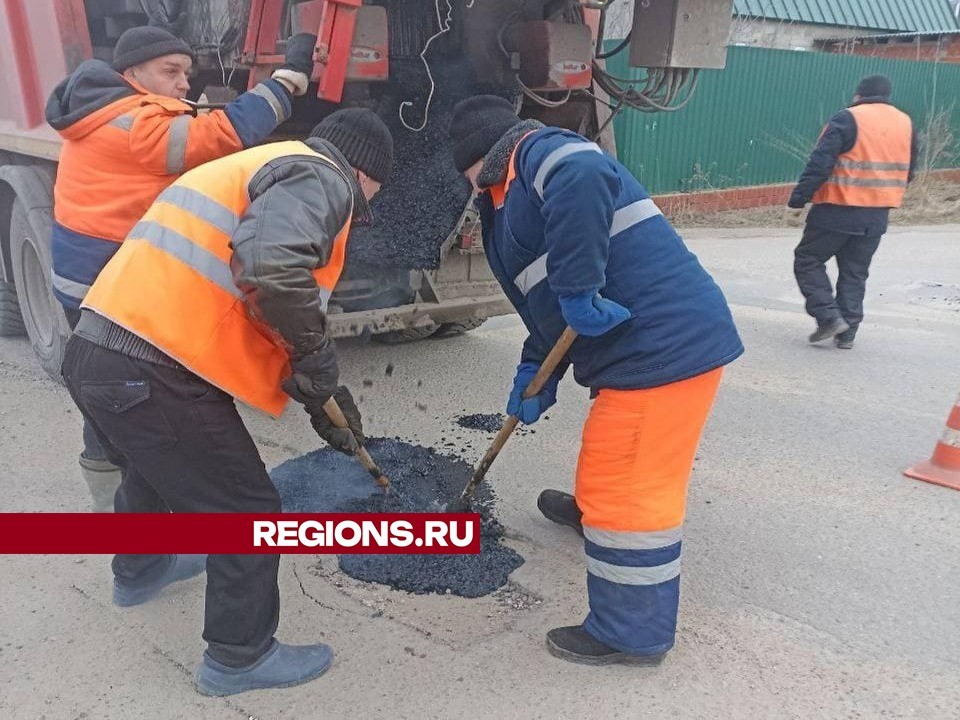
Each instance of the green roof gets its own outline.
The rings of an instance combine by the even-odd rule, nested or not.
[[[949,0],[734,0],[734,15],[777,20],[896,32],[921,32],[930,33],[960,29],[960,23],[952,11]]]

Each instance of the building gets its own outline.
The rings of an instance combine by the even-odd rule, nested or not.
[[[810,50],[822,45],[825,40],[840,41],[849,38],[863,40],[872,36],[908,33],[934,34],[960,30],[960,26],[952,0],[734,0],[734,19],[731,31],[730,44],[785,49]]]

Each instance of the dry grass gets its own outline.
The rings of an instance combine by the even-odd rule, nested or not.
[[[960,184],[943,180],[931,175],[921,174],[909,187],[902,207],[891,212],[891,224],[910,225],[943,224],[960,224]],[[704,227],[727,228],[752,227],[802,227],[804,217],[795,217],[783,206],[776,206],[717,212],[698,212],[692,208],[692,200],[690,206],[677,208],[670,216],[671,222],[678,227]]]

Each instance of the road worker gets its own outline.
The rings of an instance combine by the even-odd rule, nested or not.
[[[744,351],[722,292],[684,244],[638,181],[615,159],[577,133],[518,119],[510,102],[492,95],[463,100],[455,109],[450,130],[455,164],[478,190],[484,245],[492,270],[528,329],[506,412],[532,424],[556,401],[558,382],[569,364],[578,383],[590,388],[594,400],[584,429],[574,495],[546,489],[537,502],[547,519],[575,528],[584,535],[590,613],[582,624],[552,629],[547,635],[548,650],[561,658],[587,664],[656,664],[673,645],[679,597],[681,538],[687,487],[697,446],[721,379],[722,368]],[[568,356],[538,395],[524,401],[522,393],[567,325],[579,334]]]
[[[185,101],[194,53],[185,42],[159,27],[139,27],[126,30],[117,41],[112,67],[101,60],[86,60],[54,89],[46,107],[46,120],[64,138],[55,186],[52,286],[72,328],[79,319],[79,306],[92,283],[128,233],[161,192],[187,169],[260,143],[291,114],[292,97],[305,92],[312,69],[313,35],[297,35],[288,41],[285,64],[268,79],[229,103],[225,108],[198,116]],[[80,469],[89,487],[95,512],[112,511],[114,493],[120,480],[120,471],[108,461],[91,428],[85,425]]]
[[[825,128],[788,202],[789,207],[799,211],[810,201],[814,204],[807,217],[803,236],[795,251],[794,273],[799,287],[806,300],[806,312],[816,320],[817,328],[809,337],[809,342],[815,343],[832,338],[839,349],[852,349],[863,314],[863,304],[870,263],[888,226],[889,209],[900,206],[908,183],[912,180],[917,157],[917,140],[910,117],[889,103],[893,84],[885,75],[863,77],[857,87],[852,106],[835,114]],[[824,264],[831,258],[836,258],[838,273],[835,295]]]
[[[370,222],[369,201],[388,177],[393,161],[393,143],[387,126],[369,109],[337,110],[321,122],[306,141],[279,142],[248,149],[189,171],[161,193],[87,292],[75,333],[68,344],[62,369],[68,389],[123,479],[116,495],[116,512],[281,512],[280,498],[234,405],[234,398],[277,417],[290,397],[303,404],[317,433],[339,451],[354,454],[363,438],[360,415],[347,389],[339,386],[335,347],[327,332],[326,306],[344,265],[350,226]],[[207,695],[227,695],[256,688],[292,685],[315,678],[330,665],[332,654],[327,645],[287,646],[274,640],[279,618],[278,555],[211,555],[206,560],[207,588],[204,638],[208,645],[197,674],[198,690]],[[202,556],[119,555],[114,558],[114,602],[123,607],[142,603],[171,583],[203,571]],[[335,395],[353,430],[333,427],[321,406]]]

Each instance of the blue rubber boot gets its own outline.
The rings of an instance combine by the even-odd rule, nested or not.
[[[206,696],[226,696],[258,689],[290,687],[311,681],[324,673],[332,665],[333,655],[331,648],[324,644],[297,646],[281,644],[275,640],[270,649],[253,664],[242,668],[232,668],[215,661],[206,652],[196,674],[197,691]]]
[[[141,604],[153,598],[165,587],[175,582],[193,577],[205,571],[207,555],[176,555],[164,573],[146,585],[133,585],[126,581],[119,578],[114,579],[113,603],[121,607],[128,607]]]

